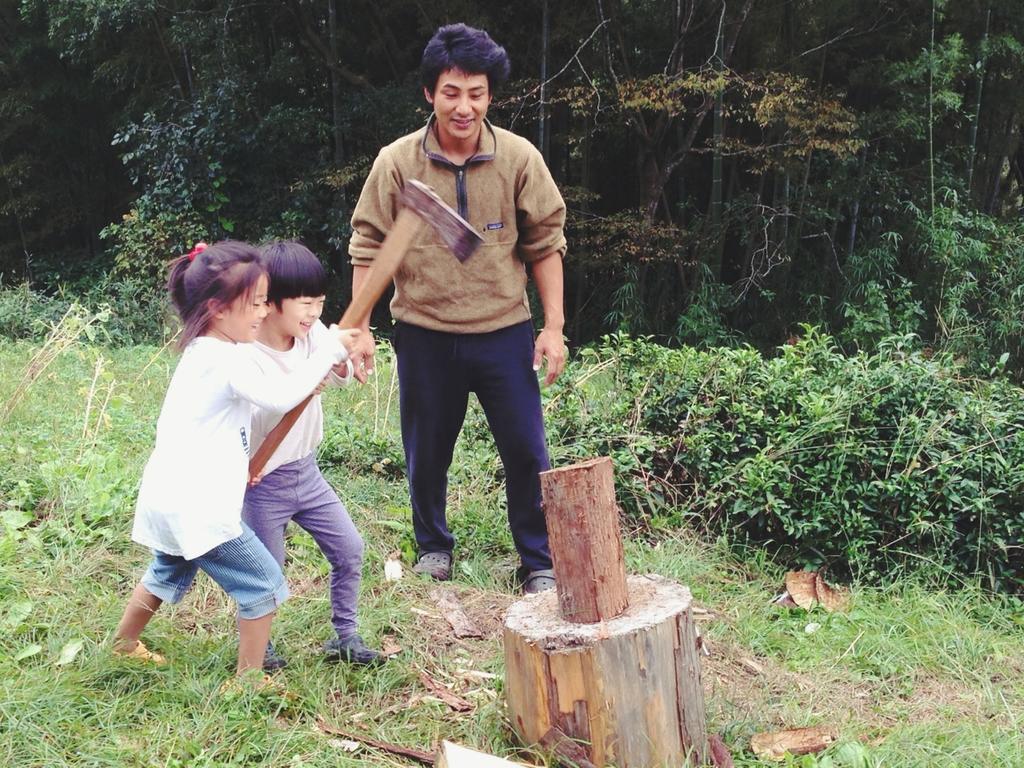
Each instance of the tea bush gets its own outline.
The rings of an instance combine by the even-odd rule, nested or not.
[[[584,357],[587,367],[573,369],[548,416],[555,454],[561,462],[588,455],[611,455],[616,461],[619,500],[637,522],[656,526],[697,524],[710,532],[771,547],[793,563],[812,567],[829,566],[865,576],[923,562],[949,573],[984,574],[988,586],[1018,590],[1024,585],[1024,438],[1024,391],[1002,379],[986,381],[965,377],[955,360],[912,350],[908,338],[887,338],[875,353],[844,356],[831,338],[807,327],[803,337],[770,359],[751,349],[712,350],[668,349],[644,341],[614,336]]]

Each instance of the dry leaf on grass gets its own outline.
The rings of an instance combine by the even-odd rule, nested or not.
[[[827,611],[832,612],[839,610],[845,610],[847,606],[849,595],[847,590],[835,588],[825,582],[819,572],[815,576],[815,584],[818,600]]]
[[[759,759],[783,760],[787,753],[796,756],[820,752],[837,740],[837,734],[833,729],[826,727],[811,727],[756,734],[751,740],[751,749]]]
[[[849,595],[847,590],[834,587],[826,583],[819,572],[811,571],[795,571],[786,573],[785,581],[786,591],[781,595],[774,598],[773,602],[790,606],[795,605],[810,611],[816,603],[821,605],[826,611],[831,612],[845,609],[848,604]]]
[[[763,667],[753,659],[746,657],[741,657],[738,661],[738,663],[753,675],[761,675],[764,671]]]
[[[385,635],[383,638],[381,651],[382,655],[388,658],[395,656],[401,653],[403,649],[398,645],[395,637],[391,635]]]
[[[818,600],[815,584],[816,572],[799,571],[787,573],[785,579],[786,590],[796,605],[809,611]]]

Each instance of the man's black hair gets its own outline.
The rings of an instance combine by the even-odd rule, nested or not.
[[[280,308],[282,300],[301,297],[317,297],[325,295],[328,281],[326,271],[320,261],[308,248],[296,241],[276,241],[263,246],[260,251],[269,275],[269,283],[268,299]]]
[[[438,28],[426,46],[422,55],[420,71],[423,86],[431,93],[435,91],[438,79],[443,72],[454,69],[470,75],[483,74],[487,76],[490,90],[494,93],[507,79],[510,72],[510,60],[504,48],[495,43],[486,31],[458,23]]]

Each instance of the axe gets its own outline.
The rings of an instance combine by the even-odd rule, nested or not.
[[[483,240],[473,227],[426,185],[416,180],[409,180],[403,188],[400,199],[401,207],[389,232],[381,244],[371,267],[360,287],[338,324],[342,329],[357,328],[369,314],[384,291],[391,282],[401,262],[424,222],[432,227],[461,263],[468,259]],[[257,477],[312,398],[311,393],[307,398],[289,411],[267,436],[249,462],[249,479]]]

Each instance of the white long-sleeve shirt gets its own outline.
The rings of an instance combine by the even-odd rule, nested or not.
[[[335,364],[348,358],[344,346],[328,336],[323,344],[289,375],[268,373],[255,364],[248,345],[226,342],[204,335],[191,342],[183,353],[169,385],[157,426],[156,445],[144,471],[137,501],[132,540],[159,551],[192,559],[241,534],[240,516],[248,475],[252,408],[256,406],[281,415],[307,396]]]
[[[284,464],[304,458],[316,451],[323,438],[323,411],[321,398],[318,394],[309,403],[265,465],[261,473],[265,476]],[[324,343],[331,341],[328,330],[321,321],[316,321],[305,338],[295,338],[293,346],[287,351],[277,350],[258,341],[248,346],[255,364],[268,375],[289,373],[295,370],[315,354]],[[255,452],[269,433],[281,421],[281,414],[256,407],[252,415],[251,451]],[[328,381],[335,386],[347,383],[353,374],[350,361],[346,377],[340,377],[332,372]]]

